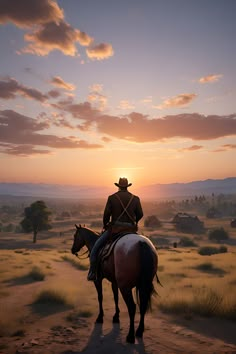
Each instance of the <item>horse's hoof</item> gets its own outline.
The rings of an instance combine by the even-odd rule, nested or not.
[[[129,343],[134,344],[135,342],[135,337],[132,335],[133,336],[129,335],[126,337],[126,341]]]
[[[135,336],[139,338],[142,338],[143,336],[143,331],[139,330],[137,330]]]
[[[104,323],[103,322],[103,318],[100,318],[98,317],[95,322],[95,323],[100,324]]]
[[[113,318],[113,323],[120,323],[119,317],[115,316]]]

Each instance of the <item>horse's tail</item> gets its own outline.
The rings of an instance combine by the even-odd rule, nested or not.
[[[157,294],[153,284],[153,277],[155,266],[154,261],[153,252],[150,247],[146,242],[141,241],[139,242],[140,252],[140,273],[138,281],[136,287],[136,292],[137,302],[139,305],[141,312],[141,306],[146,313],[146,310],[151,310],[151,302],[152,296]]]

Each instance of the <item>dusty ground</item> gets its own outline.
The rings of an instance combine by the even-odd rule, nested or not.
[[[0,337],[0,354],[71,354],[81,353],[122,354],[189,353],[236,353],[236,327],[235,322],[225,320],[194,317],[188,320],[182,317],[168,316],[162,313],[154,305],[154,311],[146,315],[146,328],[143,340],[136,340],[135,345],[127,344],[125,340],[128,329],[128,314],[122,299],[120,300],[121,320],[120,325],[113,325],[112,320],[114,305],[109,283],[105,281],[104,288],[104,306],[105,316],[103,325],[95,325],[94,323],[97,313],[97,302],[95,289],[92,283],[86,280],[87,272],[75,269],[70,263],[61,261],[61,255],[48,240],[42,241],[33,246],[31,240],[21,240],[17,242],[3,237],[0,241],[0,256],[1,260],[0,267],[8,267],[3,275],[3,279],[0,283],[2,294],[0,298],[0,324],[4,325],[4,321],[9,318],[10,324],[16,319],[20,325],[16,325],[15,330]],[[47,286],[54,287],[76,294],[74,300],[75,308],[49,307],[40,310],[32,306],[32,302],[41,287],[46,288]],[[13,274],[18,265],[20,271],[30,263],[43,267],[50,265],[46,279],[42,282],[29,282],[22,276],[18,278]],[[89,317],[78,314],[80,309],[92,311]],[[70,246],[61,243],[65,249]],[[136,326],[138,321],[138,312],[136,318]]]

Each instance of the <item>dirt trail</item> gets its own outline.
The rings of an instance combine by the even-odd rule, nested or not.
[[[0,354],[77,354],[81,353],[90,354],[152,354],[161,353],[165,354],[182,353],[236,353],[235,323],[211,319],[194,318],[190,320],[164,315],[158,310],[146,315],[146,328],[143,340],[136,340],[135,345],[127,344],[125,339],[128,331],[128,317],[126,307],[121,299],[120,304],[121,312],[120,325],[112,325],[112,319],[114,308],[112,296],[109,289],[105,291],[104,300],[105,319],[103,325],[94,325],[97,312],[96,294],[93,284],[86,282],[86,272],[79,272],[66,262],[53,262],[53,270],[56,274],[57,280],[62,286],[69,279],[78,282],[78,287],[86,288],[88,300],[93,306],[93,316],[88,318],[75,317],[71,322],[66,321],[66,316],[76,310],[66,309],[60,312],[48,313],[41,316],[28,313],[25,319],[25,336],[0,337]],[[29,300],[38,287],[37,283],[32,284],[11,286],[15,296],[5,300],[8,307],[20,308],[23,298],[29,305]],[[136,314],[136,327],[138,322],[139,314]],[[50,284],[50,277],[47,281]]]

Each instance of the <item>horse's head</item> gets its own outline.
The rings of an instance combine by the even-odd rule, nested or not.
[[[81,248],[85,245],[85,240],[83,236],[83,232],[81,232],[83,228],[82,227],[81,225],[77,226],[79,225],[75,224],[76,230],[74,236],[74,241],[71,250],[72,254],[78,255],[77,254],[77,252],[79,252]]]

